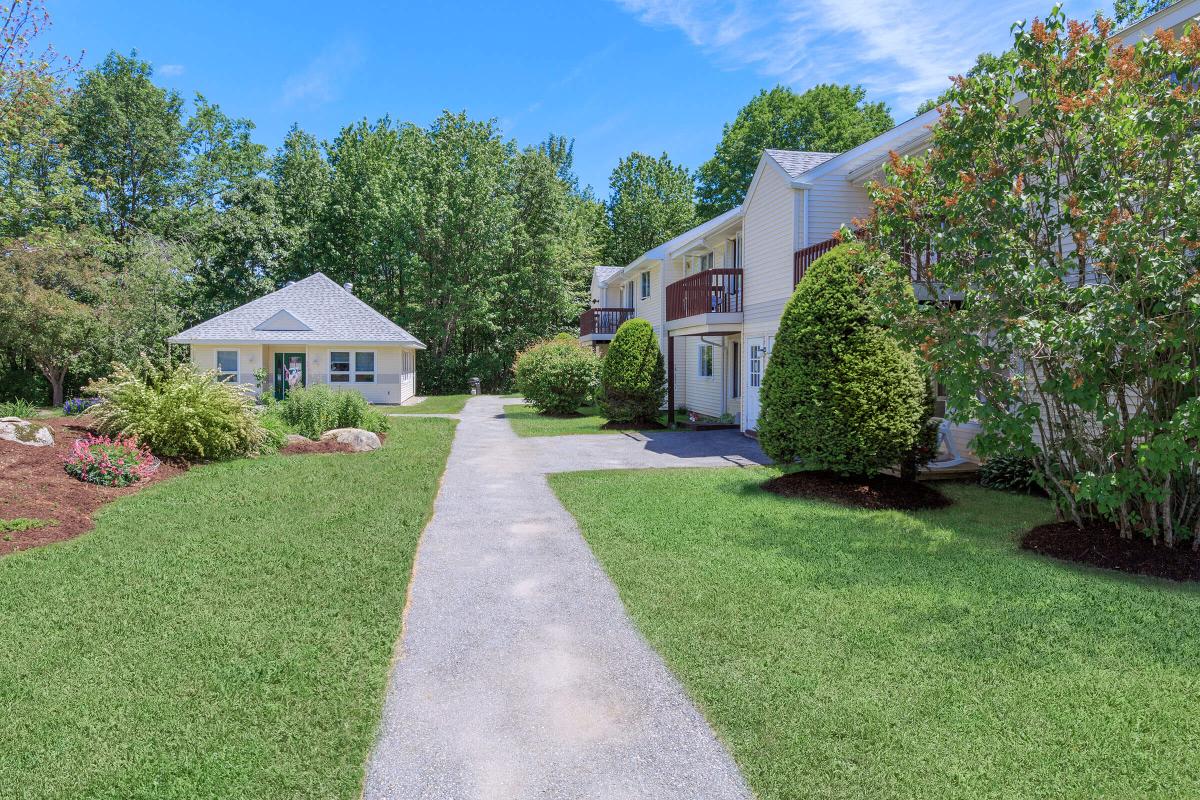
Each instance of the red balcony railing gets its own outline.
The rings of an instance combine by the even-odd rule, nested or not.
[[[633,310],[624,308],[594,308],[584,312],[580,320],[580,335],[584,336],[598,334],[613,335],[621,324],[633,317]]]
[[[667,320],[671,321],[699,314],[716,313],[741,313],[743,309],[742,269],[720,268],[700,272],[668,285],[666,289],[667,309]]]
[[[798,285],[805,274],[809,266],[822,256],[840,244],[841,240],[836,238],[832,238],[812,245],[794,252],[793,285]]]

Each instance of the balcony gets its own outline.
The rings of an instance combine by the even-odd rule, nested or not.
[[[694,324],[740,324],[743,310],[742,269],[722,268],[702,271],[666,286],[666,310],[668,327],[683,327]],[[687,319],[687,323],[679,322]]]
[[[633,310],[625,308],[593,308],[584,312],[580,319],[580,339],[587,341],[607,341],[611,339],[621,324],[633,317]]]

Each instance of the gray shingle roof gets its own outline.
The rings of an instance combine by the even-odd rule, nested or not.
[[[187,344],[222,343],[370,343],[408,345],[421,349],[425,346],[407,331],[392,322],[319,271],[308,277],[188,329],[170,338],[171,342]],[[284,329],[297,326],[286,321],[292,319],[309,329]],[[273,318],[272,324],[262,325]]]
[[[838,153],[766,149],[765,153],[777,163],[793,178],[799,178],[806,172],[838,155]]]
[[[602,283],[614,275],[623,271],[623,267],[617,266],[595,266],[593,271],[594,273],[594,278],[597,283]]]

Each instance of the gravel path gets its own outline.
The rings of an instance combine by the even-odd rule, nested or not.
[[[722,466],[764,461],[755,444],[734,432],[517,438],[502,414],[503,398],[478,396],[465,407],[432,518],[419,545],[403,639],[394,663],[380,735],[367,766],[364,798],[504,799],[509,798],[655,798],[747,798],[751,795],[734,762],[658,656],[634,628],[613,586],[588,548],[574,520],[548,488],[545,472],[618,467]]]

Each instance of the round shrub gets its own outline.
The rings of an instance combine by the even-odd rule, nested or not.
[[[252,396],[235,385],[216,381],[215,372],[203,373],[186,364],[160,373],[155,370],[139,374],[119,363],[110,377],[92,384],[86,389],[100,398],[100,402],[90,409],[98,428],[104,433],[134,438],[160,456],[218,459],[252,454],[258,451],[264,440],[264,432],[258,420]]]
[[[862,268],[871,257],[860,243],[840,245],[812,265],[787,304],[762,383],[758,435],[764,450],[775,462],[801,464],[846,475],[871,475],[886,467],[898,465],[917,444],[928,416],[927,387],[913,355],[900,347],[893,337],[873,320]]]
[[[296,432],[313,440],[328,430],[339,428],[359,428],[378,433],[387,432],[388,420],[384,414],[370,405],[361,392],[354,390],[336,390],[325,384],[319,384],[312,387],[292,389],[284,399],[273,406],[272,411]]]
[[[514,367],[516,388],[540,413],[561,415],[574,413],[589,400],[595,388],[600,361],[589,348],[580,345],[576,339],[567,333],[535,344],[518,354]]]
[[[653,328],[646,319],[634,318],[621,325],[610,344],[601,372],[601,390],[598,400],[605,417],[611,421],[623,423],[644,423],[656,420],[663,403],[666,381],[664,362]]]

